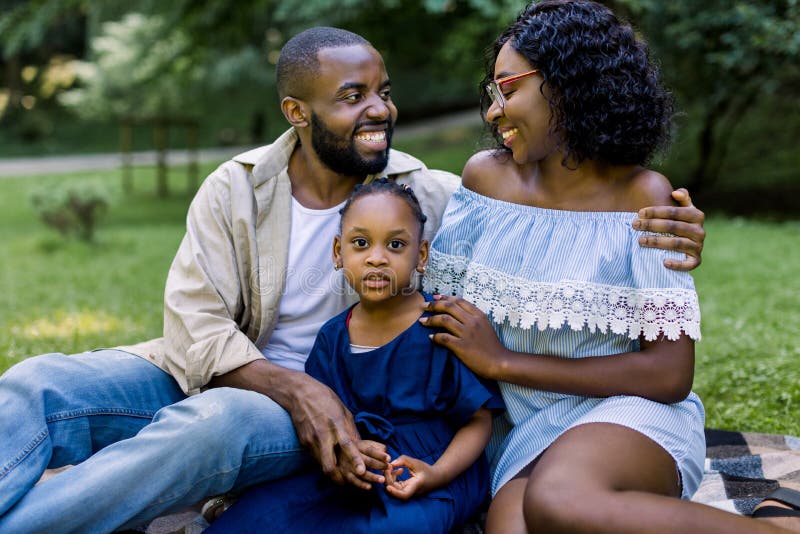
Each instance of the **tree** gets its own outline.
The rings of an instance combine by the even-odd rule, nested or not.
[[[111,118],[121,121],[125,129],[131,121],[150,121],[154,128],[154,142],[158,155],[157,191],[160,196],[166,196],[168,192],[166,164],[167,129],[173,123],[190,123],[197,120],[203,99],[203,81],[207,76],[207,64],[198,58],[192,59],[188,52],[191,42],[181,30],[167,27],[163,18],[156,15],[147,16],[130,12],[118,22],[105,22],[100,33],[91,40],[91,61],[73,61],[73,67],[78,76],[79,86],[61,94],[61,101],[85,118]],[[130,181],[126,180],[126,189],[130,190]]]
[[[760,2],[741,0],[675,0],[668,2],[653,0],[618,0],[614,3],[642,29],[655,55],[662,64],[664,77],[676,93],[683,107],[700,115],[700,124],[696,139],[698,158],[685,184],[694,191],[708,190],[718,182],[721,168],[729,149],[731,135],[741,120],[760,97],[770,98],[779,93],[797,95],[800,87],[800,2],[796,0],[767,0]]]

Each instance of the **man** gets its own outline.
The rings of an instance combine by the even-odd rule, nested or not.
[[[336,482],[364,485],[357,475],[382,465],[365,465],[353,442],[358,436],[351,416],[330,389],[307,376],[302,367],[319,325],[355,300],[335,275],[330,255],[340,207],[357,183],[384,174],[413,187],[428,218],[425,239],[431,239],[458,178],[448,173],[429,170],[412,156],[389,150],[396,114],[388,76],[379,53],[361,36],[331,28],[313,28],[294,37],[284,47],[276,70],[282,110],[292,128],[271,145],[247,152],[220,166],[203,184],[189,208],[187,231],[170,270],[165,291],[164,337],[132,347],[73,355],[50,354],[31,358],[8,370],[0,382],[0,532],[100,532],[139,525],[155,517],[221,493],[292,473],[313,457]],[[644,219],[641,228],[680,234],[686,238],[647,238],[649,243],[690,253],[682,269],[698,265],[703,238],[702,217],[682,192],[683,208],[650,208],[649,214],[674,220]],[[34,487],[45,468],[76,465]]]

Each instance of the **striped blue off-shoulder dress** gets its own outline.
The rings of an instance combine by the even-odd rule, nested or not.
[[[451,197],[440,229],[432,244],[429,267],[424,282],[426,292],[461,295],[488,314],[502,343],[511,350],[573,358],[609,355],[639,350],[639,336],[651,340],[662,334],[674,340],[683,332],[695,340],[700,338],[700,311],[691,275],[664,268],[663,259],[683,256],[674,252],[642,248],[637,244],[640,233],[630,227],[636,213],[620,212],[575,212],[525,206],[489,198],[461,186]],[[640,432],[661,445],[674,458],[681,476],[683,498],[690,498],[701,482],[705,452],[703,405],[693,392],[684,401],[669,405],[631,396],[597,398],[555,393],[507,383],[499,383],[507,409],[507,428],[497,428],[490,451],[493,494],[569,428],[585,423],[602,422],[620,424]]]

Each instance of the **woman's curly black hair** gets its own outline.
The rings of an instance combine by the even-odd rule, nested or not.
[[[655,153],[668,145],[671,135],[674,106],[671,94],[661,85],[659,71],[650,61],[646,44],[637,39],[631,26],[621,21],[606,7],[593,2],[580,0],[546,0],[530,4],[499,37],[489,51],[485,77],[482,83],[481,107],[484,117],[492,101],[482,89],[493,77],[497,55],[504,44],[510,40],[512,48],[542,72],[548,91],[542,93],[547,96],[552,113],[550,129],[565,154],[564,163],[576,164],[586,160],[598,160],[611,164],[646,164]],[[494,137],[503,148],[495,125],[490,125]]]

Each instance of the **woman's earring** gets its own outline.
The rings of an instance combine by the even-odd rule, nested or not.
[[[416,270],[417,270],[418,273],[423,274],[425,273],[426,269],[426,267],[424,266],[418,266]]]
[[[334,270],[337,271],[341,269],[342,267],[342,265],[338,263],[335,263],[334,266]]]

